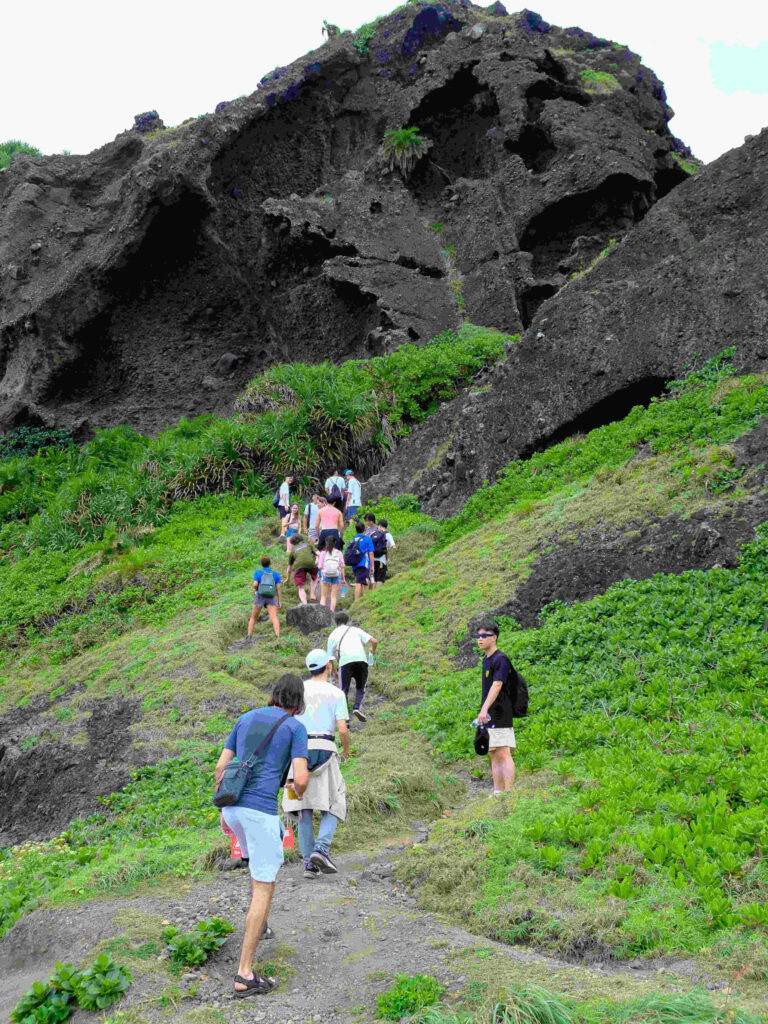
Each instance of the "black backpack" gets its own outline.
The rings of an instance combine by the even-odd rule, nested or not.
[[[373,550],[374,556],[379,557],[385,555],[387,550],[387,545],[386,532],[377,528],[369,535],[373,545]]]
[[[353,568],[358,565],[362,558],[362,554],[359,545],[360,536],[358,535],[348,544],[344,552],[344,561],[345,565]]]
[[[529,704],[529,693],[527,684],[521,673],[512,666],[516,679],[516,691],[513,710],[513,718],[523,718],[527,716]]]
[[[343,496],[338,484],[334,483],[331,487],[329,494],[329,501],[334,502],[342,500]]]
[[[278,489],[273,499],[273,507],[277,508],[281,505],[280,496],[280,490]]]

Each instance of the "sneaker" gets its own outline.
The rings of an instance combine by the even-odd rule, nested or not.
[[[261,941],[274,939],[275,935],[273,929],[269,925],[267,921],[263,928],[260,938]]]
[[[363,711],[358,707],[353,707],[353,713],[359,721],[363,722],[367,722],[367,717]]]
[[[328,854],[316,849],[310,856],[310,863],[324,873],[332,874],[338,872],[338,870],[330,858]]]
[[[317,878],[321,872],[319,867],[312,863],[308,864],[310,865],[305,865],[303,876],[305,878]]]

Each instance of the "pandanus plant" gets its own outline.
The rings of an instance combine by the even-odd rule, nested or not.
[[[387,131],[382,141],[382,156],[390,171],[399,170],[402,176],[407,179],[410,175],[419,159],[425,154],[430,144],[427,140],[421,137],[419,127],[415,126],[407,128],[401,127]]]

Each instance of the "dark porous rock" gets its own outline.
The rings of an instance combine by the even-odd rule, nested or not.
[[[561,539],[549,538],[544,546],[552,549],[537,557],[526,580],[496,608],[475,616],[468,623],[468,636],[461,640],[456,660],[460,668],[468,668],[478,664],[479,657],[473,635],[483,615],[512,617],[524,628],[540,625],[539,613],[544,606],[555,601],[569,603],[589,600],[623,579],[644,580],[658,573],[678,574],[692,569],[733,568],[738,564],[741,546],[754,539],[755,528],[768,519],[768,493],[762,491],[730,507],[701,509],[684,519],[677,516],[656,518],[644,523],[630,523],[622,528],[607,526],[594,527]]]
[[[219,105],[216,112],[166,131],[155,110],[137,116],[135,128],[87,156],[18,157],[0,176],[0,431],[14,425],[22,408],[56,426],[87,425],[87,431],[122,423],[151,432],[182,416],[231,412],[232,401],[254,375],[275,363],[374,356],[408,342],[420,344],[466,319],[515,333],[528,325],[541,303],[610,242],[631,232],[664,193],[688,176],[671,155],[677,143],[666,125],[671,113],[658,80],[629,49],[595,45],[595,37],[551,26],[530,12],[510,16],[501,2],[489,11],[462,0],[443,0],[441,4],[401,9],[378,21],[375,42],[361,55],[347,32],[265,76],[255,94]],[[408,177],[384,165],[381,150],[384,130],[395,125],[419,125],[425,144]],[[473,470],[436,488],[433,505],[447,508],[488,476],[488,456],[473,466],[464,433],[457,437],[457,463]],[[542,356],[557,384],[529,396],[535,402],[572,385],[566,357],[572,338]],[[493,409],[480,435],[482,452],[504,438],[498,456],[516,449],[516,431]],[[502,386],[516,415],[518,368]],[[236,357],[210,374],[218,352]],[[586,324],[581,346],[599,344]],[[451,287],[461,281],[463,307]]]
[[[588,272],[542,303],[519,343],[508,346],[507,360],[494,368],[489,389],[468,388],[410,434],[371,485],[370,494],[416,493],[428,513],[439,516],[453,515],[485,480],[494,481],[499,471],[513,459],[524,458],[566,438],[625,417],[634,405],[645,405],[665,392],[665,385],[728,347],[735,348],[734,365],[738,371],[768,372],[768,315],[763,268],[768,264],[768,207],[763,200],[768,184],[768,128],[740,148],[729,152],[663,197],[634,229]],[[598,236],[583,230],[566,253],[564,245],[547,256],[549,267],[573,267],[573,254],[583,250],[586,260]],[[472,468],[472,477],[457,473],[459,461]]]
[[[732,445],[735,454],[734,467],[744,474],[742,485],[746,487],[768,487],[768,419],[762,419],[758,426],[735,441]]]
[[[333,613],[328,606],[311,603],[301,604],[287,610],[286,621],[287,625],[297,628],[306,636],[326,629],[334,625]]]

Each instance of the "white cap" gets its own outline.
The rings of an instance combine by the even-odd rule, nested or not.
[[[309,652],[305,660],[307,668],[311,671],[317,671],[324,668],[328,663],[330,659],[325,650],[317,648]]]

